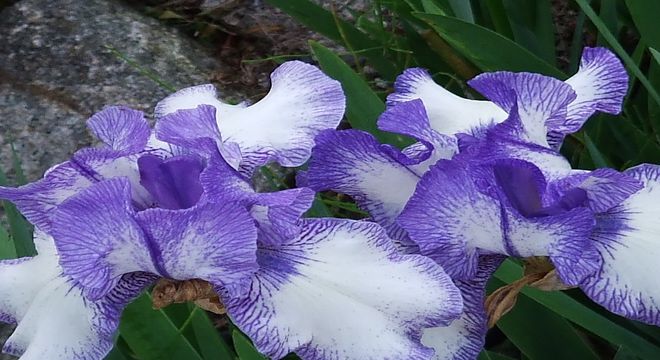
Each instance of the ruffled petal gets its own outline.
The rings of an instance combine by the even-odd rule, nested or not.
[[[14,203],[24,216],[33,224],[45,232],[50,232],[54,212],[62,202],[90,186],[104,179],[118,177],[126,177],[131,183],[132,198],[135,204],[143,208],[149,207],[153,202],[150,194],[140,183],[140,178],[137,163],[137,155],[125,155],[121,152],[109,148],[103,149],[85,148],[75,153],[71,160],[57,165],[48,170],[40,180],[17,188],[0,187],[0,197],[9,200]]]
[[[497,199],[481,192],[473,180],[475,175],[471,172],[472,166],[465,162],[441,160],[425,174],[397,221],[407,232],[413,242],[418,245],[422,254],[430,257],[440,264],[453,279],[471,280],[476,274],[480,249],[494,253],[507,254],[503,230],[501,208]]]
[[[514,125],[509,128],[510,123],[516,123],[519,119],[515,111],[505,122],[498,125],[489,130],[483,140],[479,141],[474,141],[470,139],[466,141],[459,139],[459,143],[461,148],[461,152],[467,153],[465,156],[476,159],[480,162],[484,163],[497,161],[503,159],[516,159],[526,161],[535,165],[539,168],[548,182],[560,180],[574,173],[571,165],[565,157],[555,150],[546,146],[528,142],[509,132],[511,128],[519,128]],[[467,143],[467,147],[462,145]]]
[[[123,107],[115,106],[109,107],[91,117],[87,122],[88,127],[95,136],[106,144],[111,149],[129,154],[138,152],[144,150],[151,132],[150,128],[142,112]]]
[[[257,247],[257,229],[246,208],[234,203],[207,204],[184,210],[149,209],[137,214],[137,219],[157,252],[161,276],[178,280],[198,279],[205,280],[221,288],[230,294],[235,295],[241,292],[249,282],[250,277],[257,271],[256,251]]]
[[[593,48],[585,47],[582,56],[578,72],[566,81],[576,93],[577,97],[568,107],[568,111],[564,126],[567,133],[577,132],[590,116],[597,111],[613,114],[621,113],[622,104],[628,88],[628,75],[620,60],[609,50],[605,48]]]
[[[398,221],[424,254],[439,262],[452,277],[463,280],[470,280],[476,272],[479,253],[493,253],[519,257],[550,256],[562,280],[574,285],[598,267],[598,257],[589,237],[595,222],[591,211],[582,207],[546,214],[542,214],[543,179],[538,168],[535,172],[523,171],[526,167],[533,168],[532,164],[516,160],[501,161],[494,165],[482,165],[460,160],[442,160],[422,178],[413,196],[400,216]]]
[[[421,100],[417,99],[396,104],[390,107],[379,117],[378,126],[381,130],[403,134],[414,138],[420,142],[407,147],[402,152],[395,148],[385,147],[385,151],[390,150],[390,155],[403,164],[407,165],[419,175],[423,174],[432,165],[440,159],[449,159],[459,150],[454,137],[443,135],[432,129],[424,106]]]
[[[134,213],[131,203],[129,182],[122,177],[103,181],[93,185],[67,200],[59,206],[55,214],[52,232],[60,258],[60,263],[65,273],[82,286],[86,296],[93,300],[103,297],[112,289],[123,274],[139,271],[159,273],[153,264],[150,245],[137,222],[133,219]]]
[[[349,195],[354,198],[360,207],[368,212],[374,220],[383,226],[391,237],[397,240],[405,239],[405,232],[396,224],[395,220],[412,194],[419,179],[418,175],[413,171],[395,160],[385,152],[375,138],[368,133],[356,130],[322,132],[316,139],[317,144],[314,148],[312,157],[306,177],[308,186],[317,191],[330,190]]]
[[[575,93],[569,85],[559,80],[538,74],[528,73],[495,72],[481,74],[469,81],[469,85],[477,90],[483,95],[506,111],[510,115],[514,113],[519,121],[520,129],[516,129],[516,135],[522,140],[543,146],[548,147],[547,135],[549,130],[562,131],[566,116],[567,107],[576,97]]]
[[[626,317],[658,326],[660,322],[660,289],[657,285],[656,271],[660,254],[660,219],[657,207],[660,200],[660,166],[645,164],[625,171],[626,174],[644,183],[644,188],[626,199],[623,203],[599,215],[596,229],[593,236],[594,242],[603,259],[602,267],[595,274],[584,281],[581,287],[588,296],[609,310]]]
[[[43,286],[60,274],[57,264],[57,258],[54,254],[54,246],[51,238],[37,229],[35,235],[35,243],[38,247],[38,252],[41,256],[0,261],[0,322],[14,323],[25,316],[33,299]],[[40,243],[46,243],[40,247]]]
[[[52,226],[52,218],[55,208],[68,198],[73,195],[94,183],[95,179],[89,177],[81,173],[79,167],[74,163],[66,162],[57,165],[48,170],[42,179],[32,183],[16,188],[0,187],[0,198],[7,199],[14,203],[21,212],[30,222],[43,231],[49,232]]]
[[[388,106],[421,98],[430,120],[431,127],[440,134],[447,135],[454,135],[458,133],[469,133],[476,128],[501,122],[506,119],[507,113],[496,105],[489,101],[471,100],[460,97],[448,91],[434,82],[430,75],[426,70],[419,68],[412,68],[404,71],[397,79],[394,85],[395,92],[390,94],[387,100]]]
[[[587,201],[586,206],[596,213],[604,212],[621,203],[626,199],[643,188],[643,184],[639,180],[625,174],[612,169],[602,168],[590,172],[580,171],[574,171],[575,174],[550,184],[550,192],[553,192],[546,201],[552,201],[575,189],[580,189],[585,191]]]
[[[345,99],[340,83],[328,77],[317,68],[299,61],[289,61],[277,68],[271,75],[272,88],[268,95],[252,106],[241,108],[233,108],[223,114],[223,106],[216,114],[219,129],[224,141],[238,144],[243,157],[241,167],[248,173],[258,166],[274,160],[285,166],[299,166],[306,162],[314,145],[313,138],[322,130],[336,128],[344,114],[345,106]],[[205,88],[194,91],[180,92],[164,100],[157,107],[157,115],[162,116],[177,110],[193,108],[201,104],[209,104],[218,107],[218,101],[211,94],[210,89]]]
[[[223,157],[233,168],[238,169],[242,156],[238,144],[231,142],[223,142],[222,137],[218,128],[218,124],[216,117],[217,112],[216,108],[210,105],[201,105],[192,109],[184,109],[175,111],[160,118],[156,124],[155,131],[158,139],[178,146],[182,148],[189,149],[199,153],[206,154],[216,148],[221,153]]]
[[[484,306],[485,299],[486,285],[492,274],[503,261],[504,256],[482,256],[479,261],[479,265],[475,278],[469,281],[456,281],[456,285],[461,291],[463,298],[464,310],[460,317],[448,326],[424,329],[422,340],[422,344],[431,347],[435,350],[434,360],[475,360],[485,345],[485,339],[488,329],[487,323],[488,319]]]
[[[170,95],[158,103],[155,108],[154,114],[157,120],[167,115],[183,109],[193,109],[203,104],[212,106],[216,109],[219,119],[233,112],[242,109],[248,105],[244,103],[236,105],[231,105],[218,100],[218,94],[216,88],[211,84],[203,84],[182,89]]]
[[[95,360],[104,358],[113,346],[115,333],[123,307],[134,298],[154,279],[150,276],[138,274],[123,277],[118,284],[106,297],[94,302],[84,297],[80,289],[63,276],[54,248],[53,239],[38,230],[34,235],[39,254],[34,257],[0,262],[0,315],[0,321],[18,323],[14,332],[4,345],[3,351],[26,360],[54,359],[58,360],[83,359]]]
[[[334,219],[305,220],[303,234],[279,247],[262,249],[259,256],[261,268],[253,280],[251,291],[246,298],[234,298],[226,304],[233,322],[252,338],[259,351],[277,360],[293,350],[304,359],[428,359],[433,352],[419,343],[422,328],[448,324],[460,314],[462,307],[460,293],[447,275],[429,259],[418,255],[401,255],[379,226],[373,223]]]
[[[286,190],[270,193],[264,193],[258,194],[257,203],[251,209],[251,215],[256,220],[259,230],[259,243],[273,245],[280,244],[289,239],[297,236],[301,230],[300,220],[305,212],[310,208],[314,200],[315,192],[308,188],[298,188],[294,189]]]
[[[300,230],[298,221],[304,212],[310,208],[314,198],[314,191],[307,188],[301,188],[265,193],[257,193],[248,180],[231,167],[220,156],[212,156],[206,168],[202,173],[200,178],[203,186],[206,200],[215,203],[236,202],[246,206],[257,223],[259,228],[259,241],[265,243],[279,243],[282,239],[296,236]]]

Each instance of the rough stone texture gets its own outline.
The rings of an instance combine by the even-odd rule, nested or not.
[[[29,178],[36,179],[50,166],[65,159],[78,148],[90,144],[92,139],[85,129],[85,120],[92,114],[107,105],[120,104],[150,112],[157,101],[167,95],[167,91],[107,47],[110,46],[130,60],[145,67],[176,88],[208,82],[220,65],[201,46],[175,30],[119,2],[102,0],[22,0],[2,10],[0,17],[0,118],[0,164],[7,169],[10,157],[8,142],[13,141]]]

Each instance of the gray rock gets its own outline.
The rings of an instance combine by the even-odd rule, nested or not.
[[[93,140],[85,128],[85,119],[107,105],[119,104],[150,112],[157,101],[170,93],[120,56],[124,57],[153,73],[175,88],[209,82],[219,65],[205,48],[155,19],[147,17],[119,2],[104,0],[22,0],[0,12],[0,81],[0,163],[6,170],[10,163],[9,141],[13,141],[29,179],[36,179],[49,167],[64,160],[79,147],[89,145]]]

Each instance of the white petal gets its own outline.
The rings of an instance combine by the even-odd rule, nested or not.
[[[660,257],[660,213],[657,208],[660,201],[660,168],[656,165],[641,165],[624,172],[643,182],[645,187],[625,200],[622,204],[609,210],[600,216],[595,233],[594,239],[603,259],[603,265],[599,272],[584,282],[581,287],[590,297],[611,311],[629,318],[660,326],[660,287],[657,280],[658,264]]]
[[[431,123],[431,127],[440,134],[451,135],[458,133],[468,133],[475,128],[504,121],[507,117],[507,113],[492,102],[486,101],[465,99],[450,92],[434,82],[429,73],[419,68],[406,69],[397,79],[395,85],[395,92],[388,96],[388,105],[393,105],[399,103],[416,99],[422,99]]]
[[[400,255],[378,225],[372,223],[334,219],[306,220],[302,235],[277,249],[263,249],[261,261],[262,268],[255,278],[251,292],[245,299],[234,299],[228,306],[229,312],[236,324],[249,335],[261,351],[274,358],[280,358],[292,350],[305,359],[427,359],[432,352],[419,344],[418,338],[423,327],[446,325],[460,314],[462,307],[460,293],[445,273],[429,259],[418,255]]]

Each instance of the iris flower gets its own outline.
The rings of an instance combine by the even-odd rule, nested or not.
[[[488,277],[496,266],[491,266],[485,276],[482,270],[484,257],[503,255],[519,257],[550,256],[561,278],[569,284],[582,286],[596,301],[607,305],[583,285],[597,283],[591,279],[608,267],[607,248],[618,242],[604,240],[602,217],[638,195],[643,184],[632,175],[603,168],[592,172],[572,169],[568,161],[556,151],[565,136],[578,130],[594,112],[619,113],[627,87],[627,75],[619,60],[610,51],[600,48],[585,48],[579,71],[565,82],[538,74],[501,72],[483,74],[470,81],[470,85],[484,95],[489,101],[465,99],[450,93],[434,82],[424,69],[408,69],[396,80],[394,93],[388,97],[388,107],[378,120],[379,129],[409,136],[418,141],[402,150],[378,142],[370,134],[355,130],[322,132],[317,138],[308,172],[299,176],[299,182],[318,191],[331,190],[349,195],[407,251],[426,255],[439,262],[458,284]],[[458,349],[473,359],[483,344],[486,327],[473,329],[458,320],[453,326],[460,334],[457,348],[447,346],[451,335],[426,336],[426,344],[435,348],[438,359],[453,359]],[[464,302],[483,295],[483,286],[463,289]],[[482,303],[471,309],[466,307],[462,318],[484,317]],[[435,329],[426,329],[425,334],[437,333]]]
[[[227,105],[216,98],[215,90],[207,85],[182,90],[163,100],[156,108],[157,125],[151,131],[141,112],[113,106],[92,117],[87,124],[105,145],[78,151],[70,160],[51,169],[38,181],[19,188],[0,188],[0,197],[12,200],[36,227],[35,238],[38,256],[0,262],[0,320],[19,323],[3,350],[27,359],[101,359],[109,352],[122,308],[158,277],[177,280],[203,280],[213,285],[235,324],[250,336],[259,350],[277,359],[292,351],[307,359],[431,358],[433,351],[420,343],[422,328],[447,325],[461,314],[463,304],[460,292],[440,266],[422,255],[401,254],[379,225],[367,222],[335,219],[300,219],[310,206],[315,193],[305,188],[258,194],[249,180],[256,167],[274,161],[286,166],[299,166],[309,158],[314,137],[322,130],[335,128],[343,116],[344,98],[339,83],[322,74],[316,67],[299,62],[288,62],[273,72],[271,93],[254,105]]]

